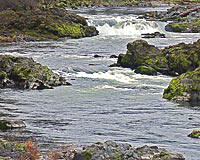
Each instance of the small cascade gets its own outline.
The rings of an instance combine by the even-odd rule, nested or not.
[[[111,17],[95,16],[88,18],[88,21],[89,25],[95,26],[101,35],[105,36],[114,35],[138,36],[145,33],[151,33],[158,32],[161,30],[161,26],[159,26],[159,24],[160,23],[147,21],[143,19],[137,19],[137,17],[128,15],[129,16],[113,16]]]

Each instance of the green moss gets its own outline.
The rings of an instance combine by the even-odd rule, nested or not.
[[[21,152],[26,152],[26,148],[25,144],[21,143],[22,144],[16,144],[15,146],[15,150]]]
[[[83,151],[84,157],[86,160],[91,160],[92,158],[92,151],[85,151],[84,153]]]
[[[6,72],[2,71],[0,73],[0,80],[6,79],[7,77],[7,76]]]
[[[157,75],[157,72],[154,68],[145,66],[141,66],[137,67],[137,69],[135,71],[135,73],[138,73],[148,75]]]
[[[163,98],[171,100],[172,99],[178,96],[182,96],[184,91],[185,91],[183,84],[180,82],[180,79],[176,78],[172,80],[169,85],[167,89],[164,90]]]
[[[199,138],[200,136],[200,130],[193,130],[192,133],[189,134],[188,137],[195,138]]]
[[[111,158],[111,159],[116,160],[121,160],[122,159],[122,155],[120,154],[116,154],[116,155]]]

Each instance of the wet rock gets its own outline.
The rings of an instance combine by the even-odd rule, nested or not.
[[[157,75],[157,72],[154,68],[145,66],[140,66],[136,68],[135,73],[136,73],[147,75]]]
[[[37,63],[31,58],[22,57],[18,57],[7,55],[0,55],[0,88],[9,88],[30,89],[50,89],[54,87],[54,86],[65,85],[70,85],[66,80],[65,78],[61,77],[59,77],[59,75],[55,73],[46,66],[42,66],[41,64]]]
[[[102,58],[103,56],[98,55],[94,55],[94,58]]]
[[[165,38],[165,34],[163,34],[159,32],[153,32],[155,33],[150,33],[142,34],[142,38]]]
[[[188,137],[195,138],[200,138],[200,130],[193,130],[192,133],[189,134]]]
[[[149,160],[153,159],[158,160],[162,158],[162,159],[173,160],[184,160],[184,159],[183,155],[175,153],[171,153],[165,150],[166,149],[161,149],[156,146],[145,146],[137,148],[135,148],[128,144],[122,143],[116,143],[112,141],[107,141],[104,143],[99,142],[90,146],[86,146],[80,151],[75,154],[74,160],[122,160],[143,160],[141,159]]]
[[[0,130],[16,129],[19,128],[25,128],[26,126],[24,122],[20,120],[0,120]]]
[[[111,55],[110,58],[118,58],[118,56],[116,55]]]

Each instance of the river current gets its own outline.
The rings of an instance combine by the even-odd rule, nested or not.
[[[47,146],[62,145],[70,143],[81,145],[94,143],[100,141],[113,140],[119,142],[127,142],[134,146],[151,145],[155,145],[166,148],[171,151],[182,153],[189,160],[198,160],[200,155],[200,141],[196,139],[192,139],[186,136],[194,129],[199,129],[200,121],[200,109],[196,106],[182,106],[168,101],[162,98],[163,91],[168,85],[172,77],[160,75],[156,76],[150,76],[135,74],[133,70],[121,68],[108,68],[110,64],[116,63],[117,59],[110,58],[111,55],[116,55],[126,52],[126,47],[127,43],[141,38],[141,33],[151,33],[157,31],[167,34],[165,38],[146,39],[149,43],[161,48],[182,42],[189,43],[193,42],[200,38],[200,34],[181,34],[165,32],[164,27],[167,22],[148,22],[137,18],[141,13],[154,10],[165,10],[168,8],[165,7],[161,8],[106,8],[74,10],[73,12],[86,17],[90,25],[95,25],[100,32],[99,36],[79,39],[63,39],[56,41],[34,42],[23,42],[11,44],[1,44],[0,49],[0,53],[31,57],[42,64],[47,66],[68,79],[72,86],[63,86],[57,87],[51,90],[42,90],[38,91],[34,90],[27,91],[8,89],[0,90],[0,108],[1,118],[7,118],[24,120],[27,126],[26,130],[17,130],[0,133],[1,136],[34,137],[42,147]],[[94,55],[103,56],[95,59]]]

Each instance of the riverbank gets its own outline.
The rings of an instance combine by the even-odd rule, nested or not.
[[[81,149],[77,149],[74,145],[63,146],[62,148],[55,150],[49,151],[46,153],[41,153],[35,142],[29,141],[22,143],[15,143],[4,140],[0,140],[0,150],[1,154],[0,155],[2,160],[11,160],[20,159],[20,160],[24,159],[37,160],[41,159],[50,160],[60,159],[65,160],[109,160],[146,160],[186,160],[181,154],[169,152],[165,149],[154,146],[150,146],[134,147],[127,143],[117,143],[113,141],[99,142],[92,145],[85,146]]]

